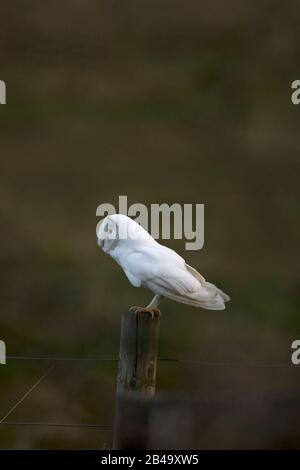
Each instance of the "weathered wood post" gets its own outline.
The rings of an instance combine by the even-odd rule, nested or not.
[[[124,312],[122,317],[117,386],[114,432],[114,449],[120,449],[120,443],[123,439],[124,433],[126,434],[126,424],[122,418],[122,413],[124,417],[124,410],[122,406],[122,398],[128,393],[150,396],[155,394],[155,385],[157,365],[157,359],[160,319],[160,312],[158,309],[149,311],[140,309],[137,307]]]

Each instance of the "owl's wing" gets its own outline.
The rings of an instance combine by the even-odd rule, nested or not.
[[[172,291],[182,295],[189,293],[198,292],[201,286],[201,280],[205,279],[195,270],[186,264],[184,260],[177,253],[161,245],[157,244],[149,247],[144,247],[133,251],[124,259],[121,265],[127,277],[132,284],[137,287],[143,286],[148,287],[155,291],[156,290],[163,294],[163,290]],[[192,274],[197,272],[197,275]]]
[[[141,281],[137,276],[133,274],[129,271],[124,269],[124,271],[127,277],[131,284],[135,287],[141,287]]]

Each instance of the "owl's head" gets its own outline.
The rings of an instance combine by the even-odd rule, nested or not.
[[[140,225],[130,218],[122,214],[113,214],[104,218],[97,229],[97,242],[104,252],[109,253],[120,244],[125,245],[131,245],[140,241],[145,242],[154,241],[150,234],[140,226]]]
[[[97,243],[105,252],[109,252],[112,247],[116,243],[118,234],[117,225],[115,221],[110,216],[106,216],[102,221],[97,227]]]

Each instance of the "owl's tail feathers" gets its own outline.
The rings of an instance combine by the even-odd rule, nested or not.
[[[230,301],[230,297],[221,290],[214,285],[206,281],[204,281],[201,286],[199,293],[194,293],[187,295],[182,295],[169,291],[165,296],[175,301],[196,307],[201,308],[212,310],[224,310],[226,302]]]
[[[215,295],[219,295],[222,298],[224,302],[227,302],[231,300],[229,296],[220,289],[213,284],[206,281],[201,285],[212,295],[213,298]]]
[[[206,281],[202,285],[202,291],[205,289],[207,296],[202,296],[201,294],[201,298],[199,301],[199,307],[212,310],[224,310],[226,302],[230,301],[230,297],[220,289],[213,284]]]

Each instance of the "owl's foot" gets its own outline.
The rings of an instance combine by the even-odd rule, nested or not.
[[[158,308],[152,307],[147,307],[143,308],[143,307],[134,306],[130,308],[130,311],[132,311],[136,314],[140,314],[141,313],[145,314],[147,313],[151,315],[152,319],[156,318],[154,317],[160,315],[160,311]]]

